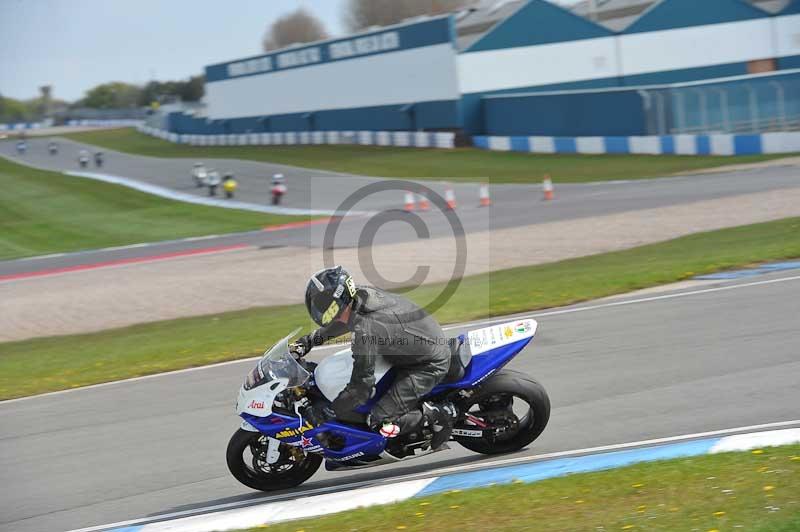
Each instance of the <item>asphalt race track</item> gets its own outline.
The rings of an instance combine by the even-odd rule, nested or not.
[[[797,166],[771,167],[719,174],[584,184],[558,184],[556,175],[556,201],[541,202],[541,187],[537,185],[495,185],[491,186],[493,206],[488,209],[478,207],[477,184],[471,183],[454,185],[458,204],[457,217],[466,232],[482,231],[641,210],[775,190],[800,187]],[[0,262],[0,276],[35,271],[166,254],[216,246],[243,245],[266,247],[301,246],[320,248],[327,224],[223,235],[207,239],[156,243],[124,249],[91,251],[63,256]],[[267,203],[269,175],[282,171],[287,177],[290,189],[286,206],[319,209],[338,209],[343,199],[355,189],[381,181],[375,178],[349,175],[249,161],[205,159],[207,166],[233,170],[240,184],[236,199],[256,203]],[[106,162],[102,169],[88,169],[156,184],[184,192],[202,194],[192,184],[188,173],[195,160],[142,157],[105,150]],[[15,161],[53,170],[77,170],[77,152],[83,147],[92,152],[98,148],[59,138],[60,153],[56,156],[47,155],[48,138],[28,140],[29,150],[24,157],[16,157],[12,141],[0,142],[0,154]],[[334,241],[337,248],[357,246],[368,217],[347,217],[342,223]],[[395,221],[382,226],[375,238],[375,244],[411,241],[419,238],[410,224]],[[402,209],[403,190],[372,194],[355,208],[364,210]],[[443,214],[434,207],[431,211],[399,216],[419,216],[433,238],[452,235],[453,230]],[[441,194],[445,191],[442,182],[422,182]]]
[[[534,314],[541,324],[535,340],[511,365],[539,379],[549,391],[553,406],[551,421],[541,439],[514,457],[796,419],[800,418],[800,363],[797,338],[797,318],[800,313],[800,276],[787,272],[656,295],[641,295]],[[228,473],[223,456],[228,438],[238,425],[233,409],[237,390],[253,361],[228,364],[15,401],[0,403],[0,484],[5,488],[0,503],[0,530],[17,532],[72,529],[239,501],[255,501],[265,496],[240,486]],[[379,482],[390,477],[481,460],[454,444],[454,449],[396,466],[343,473],[320,472],[294,495],[306,490],[360,480]]]

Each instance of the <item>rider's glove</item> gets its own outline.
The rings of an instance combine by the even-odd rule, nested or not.
[[[299,341],[289,344],[289,352],[299,357],[304,356],[307,352],[306,347],[305,349],[304,344]]]
[[[299,356],[303,356],[309,352],[314,345],[319,345],[319,341],[315,342],[316,338],[314,333],[300,337],[292,344],[290,344],[290,352],[297,354]]]

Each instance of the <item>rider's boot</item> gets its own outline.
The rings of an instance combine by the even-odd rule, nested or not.
[[[450,402],[434,404],[429,402],[423,402],[422,407],[423,415],[427,427],[432,431],[433,435],[431,442],[431,449],[436,450],[450,440],[454,423],[457,417],[457,412],[454,406]]]

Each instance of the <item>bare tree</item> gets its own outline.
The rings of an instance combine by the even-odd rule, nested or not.
[[[397,23],[411,17],[422,15],[435,15],[450,12],[474,3],[474,0],[351,0],[345,5],[344,20],[347,27],[352,31],[358,31],[373,26],[383,26]]]
[[[268,51],[298,43],[306,43],[328,38],[328,34],[321,21],[302,7],[295,11],[281,17],[274,21],[267,30],[262,41],[263,50]]]

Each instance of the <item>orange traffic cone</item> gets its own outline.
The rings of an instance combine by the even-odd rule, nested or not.
[[[479,189],[479,206],[482,207],[491,206],[491,201],[489,193],[489,188],[487,183],[481,183]]]
[[[425,195],[419,194],[417,195],[418,199],[418,209],[421,211],[428,211],[430,208],[430,203],[428,199]]]
[[[414,194],[408,190],[405,194],[404,205],[404,211],[411,212],[415,210]]]
[[[456,201],[454,192],[451,186],[447,185],[445,192],[445,199],[448,210],[456,210]]]
[[[554,200],[554,189],[551,178],[550,178],[549,174],[545,174],[543,182],[543,200]]]

